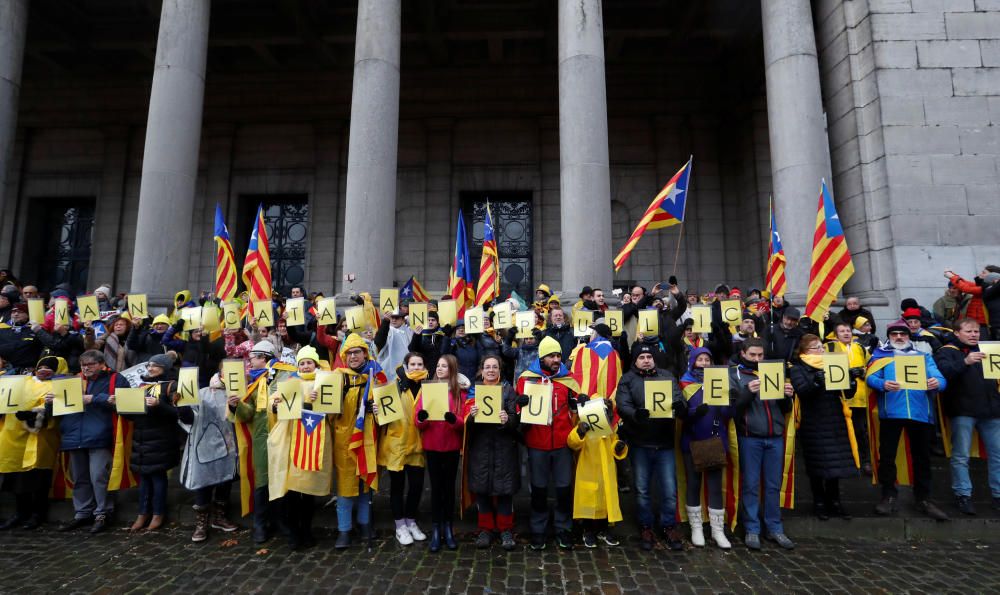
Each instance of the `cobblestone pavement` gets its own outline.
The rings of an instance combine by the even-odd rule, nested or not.
[[[260,550],[253,548],[247,530],[233,534],[232,542],[217,532],[203,545],[189,542],[189,528],[174,526],[156,534],[130,535],[117,530],[91,538],[87,533],[60,534],[51,529],[1,534],[0,592],[120,593],[139,592],[208,592],[271,593],[308,592],[373,593],[527,593],[531,592],[628,593],[674,592],[691,593],[734,592],[978,593],[1000,591],[1000,542],[903,542],[881,543],[874,540],[802,539],[794,552],[783,552],[767,541],[763,552],[751,553],[738,543],[728,554],[717,549],[641,552],[632,538],[619,547],[562,552],[550,547],[539,554],[523,546],[510,554],[498,549],[478,551],[466,539],[458,551],[430,554],[420,545],[402,549],[389,536],[376,542],[372,551],[358,547],[340,553],[332,549],[332,533],[321,531],[319,546],[305,552],[291,552],[283,542],[273,541]]]

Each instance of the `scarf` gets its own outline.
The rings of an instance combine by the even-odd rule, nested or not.
[[[425,368],[421,370],[411,371],[406,372],[406,377],[411,381],[418,383],[420,383],[428,377],[428,372]]]
[[[823,358],[821,355],[811,354],[803,354],[799,356],[802,362],[811,367],[817,369],[823,369]]]

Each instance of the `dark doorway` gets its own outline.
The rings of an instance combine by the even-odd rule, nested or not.
[[[531,191],[462,191],[460,195],[468,236],[471,265],[477,279],[482,249],[484,224],[487,201],[493,218],[500,264],[501,288],[501,298],[506,299],[514,290],[526,301],[531,301],[533,282],[531,254],[533,250],[532,195]]]
[[[308,236],[309,205],[307,194],[289,194],[287,195],[241,195],[238,214],[239,218],[239,244],[233,246],[238,261],[243,262],[256,216],[258,205],[263,205],[270,257],[272,282],[273,288],[283,295],[289,295],[291,288],[304,283]]]
[[[76,295],[85,293],[87,288],[95,211],[95,197],[72,197],[68,198],[32,198],[29,213],[29,233],[26,237],[39,239],[26,244],[25,259],[26,269],[25,282],[34,282],[42,292],[48,292],[60,285],[66,286]]]

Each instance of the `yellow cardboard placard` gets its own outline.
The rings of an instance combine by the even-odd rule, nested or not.
[[[215,332],[221,330],[220,312],[219,308],[213,303],[203,306],[202,317],[203,331],[207,333]]]
[[[222,364],[222,371],[220,377],[228,397],[234,395],[242,397],[246,395],[247,389],[244,362],[240,359],[225,359]]]
[[[664,419],[673,417],[673,382],[669,380],[646,380],[644,383],[644,408],[649,411],[651,419]]]
[[[428,413],[428,421],[443,421],[445,413],[449,411],[448,394],[448,383],[440,381],[434,381],[430,382],[424,382],[421,387],[422,408]]]
[[[985,354],[982,364],[984,374],[984,378],[989,379],[1000,380],[1000,341],[982,341],[978,344],[981,352]]]
[[[823,353],[823,369],[825,380],[825,386],[826,390],[849,390],[850,383],[849,372],[849,357],[847,353],[828,353]]]
[[[13,414],[21,410],[23,399],[23,391],[27,377],[23,375],[11,376],[0,376],[0,414]]]
[[[707,333],[711,332],[711,306],[703,305],[689,306],[692,316],[693,324],[692,331],[696,333]]]
[[[395,382],[391,382],[383,386],[378,386],[373,389],[373,398],[377,406],[378,413],[376,417],[378,425],[385,425],[403,419],[404,413],[401,399]]]
[[[83,393],[83,379],[78,377],[71,377],[54,380],[52,382],[50,390],[55,396],[53,403],[53,416],[59,416],[80,413],[84,412]]]
[[[534,311],[530,310],[528,311],[519,311],[515,313],[516,337],[519,338],[529,338],[533,336],[532,332],[535,324],[536,317]]]
[[[335,298],[330,297],[326,297],[316,301],[316,315],[317,325],[323,326],[330,325],[334,325],[337,323]]]
[[[579,421],[588,423],[591,427],[585,436],[587,438],[598,438],[610,436],[612,433],[611,425],[608,419],[607,410],[603,398],[594,398],[578,408],[578,413]]]
[[[510,329],[514,324],[512,311],[510,303],[506,302],[494,306],[494,327],[497,329]]]
[[[287,300],[285,304],[286,326],[301,326],[305,325],[305,298],[291,298]]]
[[[923,355],[894,355],[895,378],[902,389],[924,391],[928,390],[927,383],[927,378],[926,361]]]
[[[760,400],[777,400],[785,397],[784,390],[786,365],[783,360],[772,360],[768,361],[763,361],[758,364],[758,377],[760,381]]]
[[[551,382],[526,382],[524,386],[525,395],[529,397],[529,403],[520,409],[520,422],[525,424],[538,425],[550,425],[552,417],[552,398],[553,388]]]
[[[146,294],[129,294],[127,297],[127,310],[134,321],[143,319],[148,317],[147,297]]]
[[[355,306],[345,310],[344,314],[348,329],[351,331],[355,331],[359,332],[365,330],[367,323],[363,306]]]
[[[740,325],[742,314],[742,302],[737,299],[733,300],[724,300],[720,303],[723,322],[731,326]]]
[[[638,312],[638,324],[636,332],[646,336],[656,336],[659,331],[659,322],[658,311],[654,309],[645,309]]]
[[[730,385],[729,368],[726,366],[709,366],[704,369],[704,376],[703,391],[704,398],[703,402],[711,406],[728,406],[730,402]]]
[[[44,323],[45,315],[45,305],[43,299],[28,299],[29,320],[31,323],[42,324]]]
[[[467,309],[465,313],[465,329],[467,334],[480,334],[485,332],[485,313],[482,307],[476,306]]]
[[[277,419],[282,420],[298,420],[302,418],[303,400],[303,393],[301,380],[297,378],[289,378],[279,382],[277,413]]]
[[[54,302],[54,324],[57,326],[70,326],[69,305],[67,300],[63,299],[56,299]]]
[[[115,405],[118,414],[146,414],[146,390],[143,388],[116,388],[115,395]]]
[[[96,295],[86,295],[78,297],[77,302],[79,313],[79,317],[81,321],[88,321],[92,322],[100,319],[100,313]]]
[[[343,391],[343,382],[342,373],[335,371],[331,371],[317,370],[313,386],[313,390],[317,393],[317,397],[313,404],[313,412],[328,414],[341,414]]]
[[[409,324],[411,328],[419,327],[422,329],[426,327],[428,312],[428,304],[421,302],[414,302],[409,304]]]
[[[177,393],[179,398],[176,406],[187,406],[199,403],[199,367],[182,367],[179,371],[177,383]]]
[[[259,328],[270,328],[274,327],[274,320],[273,303],[269,300],[261,300],[252,302],[252,313],[254,324]]]
[[[203,328],[203,311],[202,307],[190,307],[181,309],[181,317],[184,321],[184,330],[189,331],[193,329],[199,329]]]
[[[589,326],[593,321],[593,312],[588,310],[575,310],[572,314],[572,321],[575,337],[585,337],[590,335],[590,330]]]
[[[235,302],[227,302],[223,304],[223,328],[227,330],[237,330],[241,328],[241,322],[240,305]]]
[[[500,424],[500,412],[502,409],[502,385],[493,385],[477,384],[475,387],[475,404],[478,410],[474,419],[476,424]]]
[[[611,330],[613,337],[621,336],[624,327],[623,314],[621,310],[608,310],[604,312],[605,321]]]
[[[440,327],[448,325],[455,326],[457,319],[457,302],[453,299],[441,299],[437,305],[437,309]]]
[[[399,309],[399,290],[396,288],[385,288],[380,290],[379,296],[380,310],[383,312],[392,312]]]

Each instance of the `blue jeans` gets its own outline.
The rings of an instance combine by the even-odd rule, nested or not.
[[[986,447],[988,455],[988,481],[992,497],[1000,499],[1000,418],[978,418],[958,416],[951,418],[952,446],[951,464],[952,488],[955,496],[972,496],[972,484],[969,476],[968,465],[973,429],[977,429]]]
[[[166,511],[167,489],[167,475],[166,470],[152,473],[145,473],[140,475],[139,490],[139,508],[140,514],[149,515],[165,515]]]
[[[356,504],[357,512],[357,520],[359,525],[366,525],[370,524],[370,506],[371,492],[360,491],[358,496],[351,497],[339,496],[337,500],[337,512],[338,530],[343,532],[350,531],[353,525],[352,520],[353,512]]]
[[[652,527],[656,521],[652,501],[652,488],[655,484],[660,493],[661,501],[659,510],[660,522],[663,527],[672,527],[676,524],[675,517],[677,503],[674,449],[668,448],[661,448],[633,446],[630,451],[637,494],[637,505],[639,527]]]
[[[761,534],[759,491],[763,479],[764,521],[769,534],[784,533],[781,517],[779,493],[781,486],[784,449],[784,437],[771,437],[765,438],[739,436],[739,451],[742,479],[741,503],[743,524],[747,534]]]

